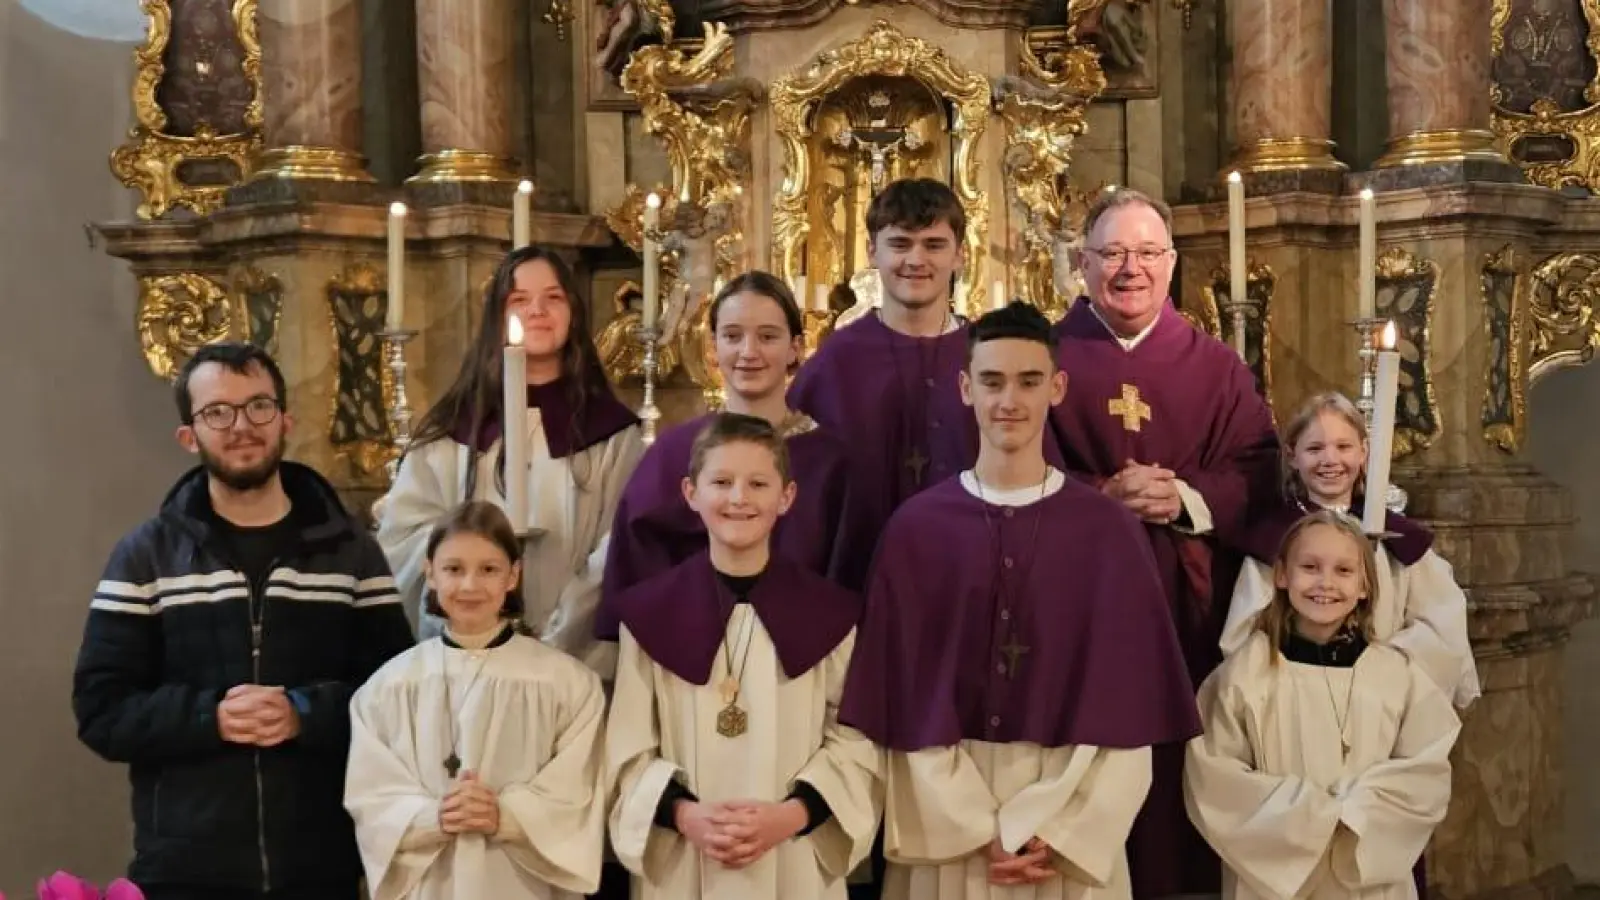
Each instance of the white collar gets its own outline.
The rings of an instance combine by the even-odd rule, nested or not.
[[[1143,329],[1136,335],[1130,338],[1121,337],[1108,323],[1094,306],[1091,299],[1089,308],[1094,315],[1125,351],[1130,351],[1134,349],[1148,337],[1159,323],[1164,310],[1158,311],[1158,315]]]

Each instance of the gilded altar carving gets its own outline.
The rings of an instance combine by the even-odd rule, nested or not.
[[[1255,379],[1258,391],[1271,409],[1272,399],[1272,383],[1271,348],[1274,294],[1276,285],[1276,274],[1267,264],[1251,261],[1247,263],[1245,322],[1245,362]],[[1226,267],[1220,265],[1212,269],[1208,282],[1201,290],[1201,302],[1196,310],[1181,309],[1178,311],[1199,328],[1232,347],[1234,338],[1234,323],[1230,306],[1231,277]]]
[[[183,362],[200,346],[225,340],[230,336],[232,328],[231,313],[226,290],[220,282],[208,275],[187,272],[141,276],[136,326],[143,354],[152,373],[169,381],[175,377]]]
[[[595,343],[604,370],[613,383],[621,383],[624,379],[644,377],[644,346],[639,336],[642,320],[642,288],[637,282],[625,281],[612,296],[613,318],[596,334]],[[658,354],[658,380],[663,380],[679,366],[680,345],[676,342],[663,341]]]
[[[1590,0],[1572,0],[1531,4],[1523,0],[1493,0],[1491,23],[1493,60],[1492,125],[1499,148],[1522,168],[1530,182],[1551,188],[1578,186],[1600,193],[1600,5]]]
[[[1375,315],[1393,321],[1396,326],[1400,359],[1399,387],[1393,457],[1397,459],[1426,448],[1443,432],[1431,374],[1431,321],[1435,296],[1441,275],[1438,263],[1420,257],[1401,247],[1391,247],[1381,252],[1376,261]]]
[[[262,271],[251,265],[247,265],[234,276],[233,287],[236,300],[235,318],[238,325],[236,330],[244,339],[266,351],[271,356],[277,357],[283,304],[283,285],[277,276]]]
[[[973,285],[984,284],[988,229],[988,201],[979,186],[978,146],[990,116],[990,85],[983,75],[958,68],[942,49],[905,34],[881,18],[861,38],[821,53],[801,69],[774,82],[769,93],[774,128],[784,153],[784,176],[773,202],[772,269],[779,277],[791,282],[803,273],[803,256],[813,227],[807,203],[822,175],[813,170],[809,144],[817,132],[812,112],[849,82],[874,76],[915,79],[939,95],[950,107],[950,182],[967,216],[966,234],[962,235],[969,257],[961,280],[968,296],[973,294]]]
[[[179,206],[203,215],[220,208],[226,188],[247,178],[261,146],[261,61],[256,29],[256,0],[233,0],[231,13],[243,53],[242,68],[254,94],[244,111],[242,132],[221,134],[204,118],[195,119],[191,134],[174,134],[168,115],[157,98],[167,74],[167,58],[172,35],[173,13],[171,0],[140,0],[148,19],[147,38],[135,52],[136,73],[132,93],[135,124],[129,131],[129,141],[112,152],[111,171],[124,185],[139,191],[143,197],[136,214],[143,219],[160,218]]]
[[[367,263],[352,263],[328,282],[326,289],[331,337],[336,350],[335,386],[330,399],[328,439],[338,457],[348,462],[357,477],[381,479],[394,450],[388,410],[394,386],[389,368],[383,364],[382,343],[378,335],[384,328],[387,305],[385,278]]]
[[[1555,255],[1538,264],[1528,275],[1527,301],[1531,338],[1528,378],[1530,385],[1557,369],[1589,363],[1600,345],[1600,320],[1595,313],[1600,291],[1600,254],[1569,252]]]
[[[1525,432],[1526,415],[1525,386],[1527,371],[1524,366],[1525,278],[1520,276],[1521,260],[1513,245],[1507,244],[1498,252],[1485,255],[1481,272],[1481,289],[1486,327],[1489,338],[1489,353],[1481,418],[1484,440],[1504,452],[1514,454],[1520,448]]]

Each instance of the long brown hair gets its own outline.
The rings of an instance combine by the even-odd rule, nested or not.
[[[431,565],[441,544],[450,537],[465,534],[474,535],[488,541],[504,552],[511,563],[516,564],[522,561],[522,548],[511,523],[500,507],[487,501],[476,500],[462,503],[435,525],[428,538],[425,557]],[[525,610],[520,577],[505,596],[500,612],[500,618],[511,620],[519,633],[532,636],[532,629],[523,620]],[[427,588],[423,602],[424,612],[442,618],[446,616],[433,589]]]
[[[466,352],[453,383],[422,418],[411,440],[415,447],[463,433],[468,436],[469,462],[466,470],[463,497],[470,498],[475,494],[478,462],[482,450],[476,444],[484,425],[499,416],[503,400],[503,363],[508,298],[514,288],[516,270],[524,264],[541,260],[551,267],[567,299],[570,312],[569,332],[561,351],[561,371],[569,397],[572,414],[571,429],[580,433],[589,399],[611,393],[591,333],[589,307],[577,291],[571,267],[552,249],[541,245],[529,245],[511,251],[499,264],[486,290],[478,333]],[[496,481],[503,484],[503,459],[496,471]]]
[[[1308,492],[1294,464],[1297,443],[1308,428],[1323,414],[1331,414],[1348,423],[1357,433],[1364,446],[1368,440],[1368,432],[1364,416],[1346,396],[1338,392],[1324,392],[1313,396],[1303,404],[1283,431],[1281,469],[1281,487],[1285,500],[1303,504],[1311,502]],[[1364,463],[1353,486],[1353,496],[1364,493],[1366,467]]]
[[[1299,539],[1313,527],[1326,526],[1335,528],[1355,542],[1359,549],[1366,596],[1349,615],[1344,625],[1345,630],[1359,632],[1369,643],[1375,637],[1372,630],[1373,610],[1378,599],[1379,585],[1374,551],[1354,518],[1331,510],[1319,510],[1302,517],[1289,529],[1282,541],[1274,566],[1274,582],[1286,574],[1289,558]],[[1275,664],[1281,656],[1280,648],[1293,627],[1294,611],[1287,589],[1275,586],[1272,600],[1257,620],[1257,628],[1269,637],[1272,650],[1272,659]]]

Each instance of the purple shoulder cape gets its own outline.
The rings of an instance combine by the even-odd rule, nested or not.
[[[1289,529],[1308,512],[1293,501],[1263,511],[1247,528],[1240,542],[1241,548],[1253,558],[1268,565],[1275,563],[1283,539]],[[1386,511],[1385,530],[1390,536],[1383,538],[1384,549],[1404,566],[1411,566],[1421,559],[1432,547],[1433,533],[1417,520]],[[1352,509],[1361,509],[1359,499]]]
[[[617,615],[644,652],[656,663],[691,684],[706,685],[736,601],[717,576],[707,552],[700,552],[673,568],[623,592],[616,600]],[[781,668],[790,679],[806,673],[833,651],[857,624],[863,607],[859,596],[775,554],[748,599],[774,644]]]
[[[551,383],[527,387],[528,407],[540,411],[551,458],[560,459],[587,449],[638,423],[638,417],[617,399],[608,387],[594,390],[589,396],[580,422],[574,420],[572,403],[567,389],[568,379],[564,377]],[[451,436],[460,443],[466,444],[481,452],[486,451],[501,436],[502,424],[497,402],[497,410],[482,423],[475,437],[470,434],[471,422],[458,422]]]

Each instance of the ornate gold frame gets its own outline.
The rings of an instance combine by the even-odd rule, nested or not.
[[[175,377],[184,360],[200,346],[227,339],[232,332],[233,318],[227,292],[222,283],[211,276],[196,272],[140,276],[140,293],[136,317],[136,328],[147,364],[155,376],[170,381]]]
[[[1501,106],[1504,96],[1497,83],[1491,86],[1491,125],[1498,149],[1510,160],[1520,166],[1530,182],[1553,189],[1570,185],[1583,187],[1600,194],[1600,68],[1598,72],[1585,88],[1584,98],[1590,105],[1582,109],[1562,112],[1549,97],[1536,100],[1529,113],[1512,112]],[[1573,146],[1573,155],[1568,159],[1551,162],[1519,163],[1512,153],[1514,146],[1523,139],[1538,136],[1565,137]],[[1511,24],[1510,0],[1493,0],[1491,23],[1491,54],[1497,58],[1504,49],[1507,26]],[[1600,3],[1586,0],[1581,5],[1588,27],[1586,46],[1592,59],[1600,67]]]
[[[1525,383],[1527,379],[1524,357],[1527,279],[1521,275],[1522,259],[1513,245],[1507,244],[1498,252],[1485,254],[1481,274],[1481,289],[1487,328],[1493,333],[1494,282],[1497,278],[1511,280],[1508,308],[1504,311],[1506,322],[1503,352],[1498,359],[1493,356],[1487,361],[1486,372],[1491,376],[1498,365],[1506,378],[1509,421],[1496,420],[1496,402],[1493,382],[1486,377],[1482,412],[1484,440],[1504,452],[1514,454],[1520,449],[1526,426]]]
[[[943,50],[923,40],[907,36],[884,19],[878,19],[863,37],[819,54],[801,70],[774,81],[769,94],[774,127],[784,150],[784,176],[773,202],[772,267],[777,276],[791,282],[801,274],[801,250],[811,227],[805,209],[811,178],[805,140],[813,133],[809,115],[817,104],[850,80],[867,75],[916,78],[954,106],[952,181],[967,218],[965,241],[969,257],[961,278],[969,298],[985,280],[989,215],[987,196],[979,185],[977,149],[990,115],[990,83],[984,75],[960,69]]]
[[[276,357],[281,333],[283,286],[279,277],[263,271],[247,263],[233,278],[235,333]],[[271,299],[271,320],[266,337],[257,333],[251,307],[253,298],[266,297]]]
[[[329,396],[327,427],[328,444],[335,452],[335,458],[344,458],[351,466],[354,474],[363,480],[384,475],[384,465],[397,453],[392,441],[393,423],[388,416],[395,388],[391,369],[383,363],[381,346],[375,331],[365,336],[370,342],[365,361],[380,385],[382,426],[382,435],[343,440],[335,440],[334,427],[338,419],[340,399],[346,387],[339,375],[338,351],[341,344],[341,324],[338,317],[337,300],[341,297],[368,299],[387,297],[385,276],[367,262],[350,262],[326,283],[325,293],[330,345],[334,348],[334,384]]]
[[[243,69],[255,92],[245,114],[246,133],[217,136],[203,122],[193,137],[166,134],[167,117],[155,97],[165,72],[163,57],[171,37],[172,13],[170,0],[140,0],[149,21],[145,43],[135,51],[136,75],[132,91],[135,124],[129,131],[129,141],[113,151],[109,168],[123,185],[141,192],[143,199],[135,212],[140,219],[158,219],[176,207],[185,207],[202,216],[221,207],[227,185],[192,186],[184,183],[177,172],[182,163],[198,159],[228,159],[238,168],[240,182],[248,178],[261,148],[262,104],[261,53],[256,27],[257,0],[233,0],[232,13],[244,53]]]
[[[1256,303],[1260,320],[1259,373],[1261,394],[1276,420],[1276,412],[1272,402],[1273,383],[1272,362],[1272,349],[1274,300],[1277,277],[1269,265],[1251,260],[1247,263],[1246,296]],[[1230,274],[1224,266],[1218,265],[1211,270],[1209,277],[1201,289],[1202,304],[1199,310],[1190,311],[1179,309],[1180,313],[1199,329],[1224,342],[1228,340],[1223,329],[1224,316],[1217,298],[1229,288]],[[1250,326],[1247,318],[1246,326],[1247,344]],[[1247,369],[1257,370],[1246,361]]]
[[[1540,263],[1528,275],[1526,293],[1531,339],[1528,379],[1530,386],[1554,371],[1591,362],[1600,343],[1600,320],[1595,313],[1600,291],[1600,255],[1574,252],[1555,254]]]
[[[1377,315],[1395,321],[1400,334],[1402,353],[1402,375],[1406,370],[1404,344],[1411,343],[1416,351],[1417,384],[1410,391],[1420,393],[1432,415],[1432,429],[1427,431],[1397,424],[1393,446],[1393,458],[1401,458],[1428,447],[1442,432],[1442,415],[1437,402],[1432,375],[1432,353],[1431,330],[1433,313],[1442,275],[1439,265],[1434,261],[1419,257],[1403,247],[1393,246],[1383,251],[1376,260]],[[1393,308],[1400,284],[1424,278],[1431,279],[1431,290],[1420,295],[1421,310],[1405,315]],[[1403,411],[1408,390],[1402,384],[1399,399]]]

